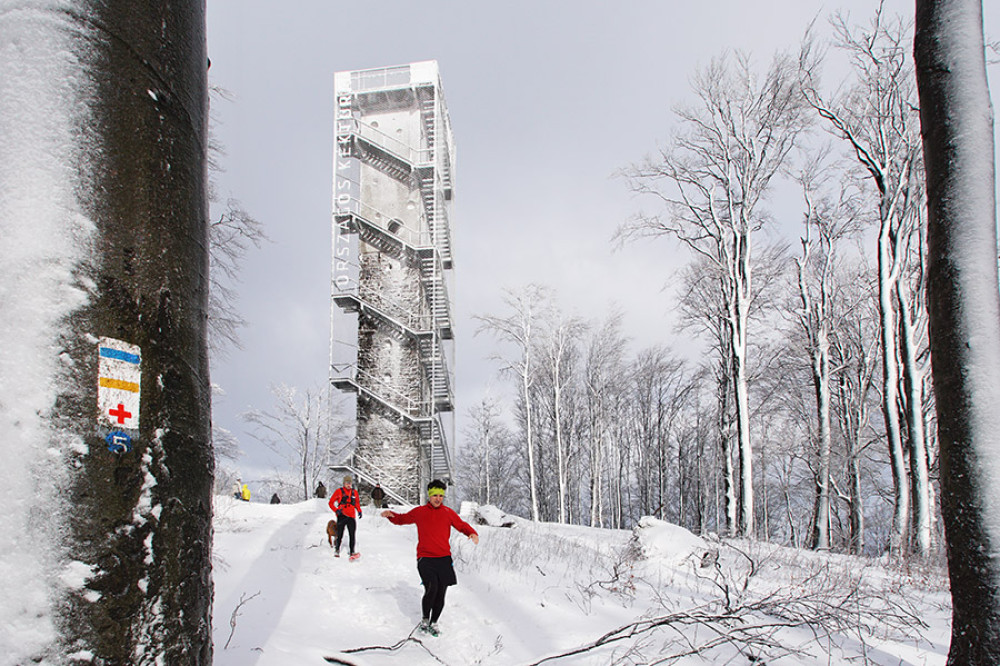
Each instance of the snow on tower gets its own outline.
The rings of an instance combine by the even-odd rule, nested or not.
[[[452,480],[453,393],[452,384],[453,335],[448,285],[452,274],[452,250],[449,221],[452,198],[454,145],[436,61],[427,61],[379,69],[339,72],[335,76],[335,138],[333,192],[333,257],[331,323],[331,381],[334,387],[356,395],[356,445],[349,465],[362,481],[379,481],[389,494],[411,502],[419,501],[428,479]]]

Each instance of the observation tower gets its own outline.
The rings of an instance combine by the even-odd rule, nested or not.
[[[452,247],[449,217],[453,198],[454,143],[436,61],[427,61],[376,69],[335,73],[335,135],[333,193],[333,255],[331,321],[331,385],[354,396],[356,405],[356,432],[352,456],[343,466],[367,486],[379,482],[395,500],[419,503],[424,486],[433,477],[452,483],[452,440],[454,436],[453,364],[454,350],[449,284],[452,279]]]

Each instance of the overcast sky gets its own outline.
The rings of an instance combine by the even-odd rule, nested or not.
[[[818,16],[822,31],[833,10],[848,10],[855,21],[867,23],[877,3],[858,0],[819,3],[808,0],[717,0],[701,3],[660,0],[532,0],[478,1],[208,0],[210,82],[233,93],[233,101],[213,104],[214,136],[225,148],[224,173],[216,176],[221,197],[235,197],[261,222],[272,241],[245,260],[239,307],[250,325],[241,332],[245,347],[212,364],[213,381],[227,393],[215,405],[215,423],[236,433],[247,456],[240,468],[250,480],[270,470],[275,462],[245,433],[239,412],[271,406],[270,383],[284,383],[302,388],[326,386],[329,364],[331,208],[333,135],[333,72],[438,60],[457,146],[453,232],[455,255],[456,394],[460,444],[464,413],[478,402],[492,380],[495,394],[508,390],[495,377],[491,337],[476,334],[475,315],[504,314],[502,292],[534,282],[551,286],[566,309],[587,319],[602,319],[616,302],[624,311],[624,329],[637,345],[678,344],[667,282],[689,258],[667,239],[614,251],[611,239],[618,226],[643,207],[614,174],[664,143],[671,131],[673,106],[692,100],[689,81],[696,69],[727,50],[749,51],[763,67],[777,50],[794,49],[809,22]],[[998,2],[986,2],[986,33],[998,40]],[[912,14],[913,0],[887,0],[889,12]],[[996,107],[997,66],[990,68]]]

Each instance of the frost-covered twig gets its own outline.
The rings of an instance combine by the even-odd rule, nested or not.
[[[231,632],[224,646],[224,649],[228,649],[232,638],[234,634],[237,623],[237,618],[243,605],[250,600],[260,595],[260,591],[247,598],[244,592],[242,595],[239,602],[234,609],[230,619]]]

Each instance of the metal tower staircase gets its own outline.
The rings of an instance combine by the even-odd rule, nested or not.
[[[356,366],[334,366],[331,381],[340,390],[353,392],[388,418],[416,431],[422,454],[434,478],[452,479],[451,451],[440,413],[454,411],[453,383],[444,343],[454,339],[451,306],[445,273],[453,268],[452,242],[447,207],[452,198],[453,147],[446,108],[439,92],[435,66],[435,77],[413,82],[399,75],[401,67],[350,73],[360,81],[394,81],[393,86],[352,89],[351,113],[337,113],[337,141],[339,159],[354,159],[419,193],[420,223],[416,229],[354,196],[337,197],[334,215],[336,233],[355,234],[365,246],[416,270],[419,277],[420,302],[418,309],[390,301],[358,280],[337,280],[332,300],[342,311],[359,313],[369,325],[394,338],[412,341],[421,371],[421,386],[408,395]],[[415,145],[390,135],[365,120],[366,105],[381,105],[418,114],[419,138]],[[344,108],[343,93],[338,93],[338,103]]]

